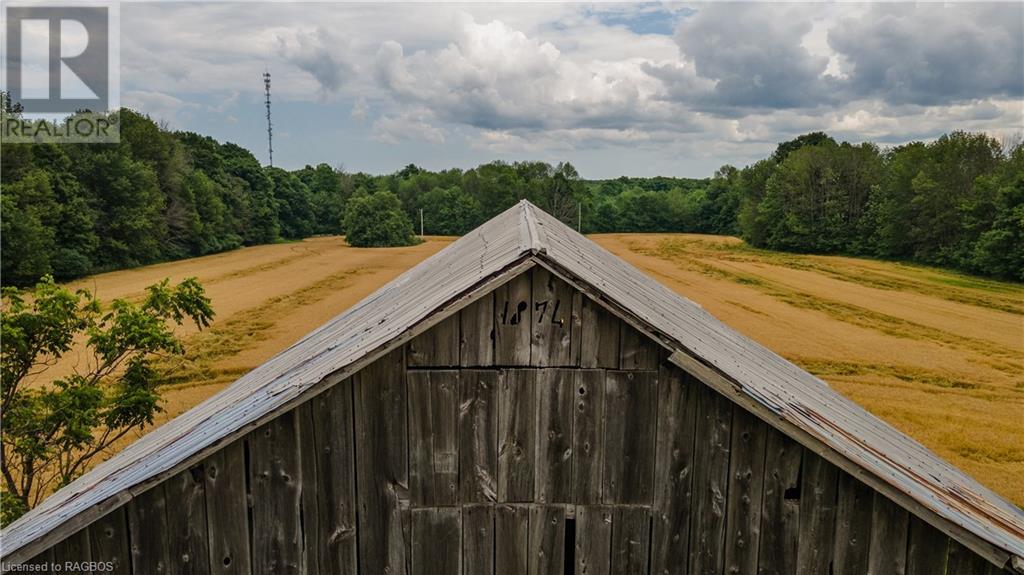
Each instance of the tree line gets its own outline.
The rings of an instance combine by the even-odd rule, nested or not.
[[[911,261],[1007,279],[1024,280],[1024,148],[1020,141],[1005,145],[982,133],[953,132],[930,142],[916,142],[884,150],[871,143],[858,144],[838,143],[823,133],[809,134],[780,145],[772,156],[741,170],[727,170],[712,181],[727,195],[739,200],[733,229],[752,245],[773,249],[811,253],[838,253]]]
[[[693,232],[738,235],[757,247],[812,253],[842,253],[913,261],[1024,281],[1024,148],[1004,145],[983,134],[955,132],[933,141],[883,149],[873,144],[839,143],[819,132],[780,144],[771,156],[742,169],[724,165],[710,178],[624,178],[584,181],[570,163],[492,162],[467,170],[430,171],[411,165],[389,175],[352,173],[324,164],[291,171],[262,165],[247,149],[193,133],[172,131],[131,110],[120,111],[121,143],[98,145],[3,144],[2,174],[2,272],[5,285],[29,285],[48,273],[61,281],[92,273],[219,252],[244,246],[330,234],[346,234],[350,244],[368,246],[413,244],[421,219],[425,234],[462,235],[524,197],[582,232]]]

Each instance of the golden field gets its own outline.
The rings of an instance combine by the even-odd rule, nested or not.
[[[721,320],[827,381],[830,385],[922,443],[1018,505],[1024,505],[1024,286],[980,279],[930,268],[851,258],[782,254],[751,249],[735,238],[681,234],[605,234],[591,238],[682,295],[696,301]],[[409,248],[350,249],[341,237],[320,237],[299,242],[253,247],[216,255],[93,276],[72,284],[92,290],[102,299],[140,297],[145,286],[164,278],[198,277],[211,297],[218,317],[204,333],[183,328],[189,356],[164,365],[170,374],[160,423],[187,410],[409,268],[446,246],[452,238],[430,238],[423,244]],[[50,379],[82,359],[73,353],[46,375]]]

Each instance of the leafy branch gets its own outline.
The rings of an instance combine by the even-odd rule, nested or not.
[[[166,279],[147,288],[147,293],[141,304],[115,299],[106,311],[88,290],[71,291],[46,276],[29,292],[4,287],[0,309],[0,433],[2,440],[0,463],[3,525],[10,522],[37,504],[53,490],[69,483],[85,471],[91,461],[133,430],[151,424],[160,410],[159,378],[151,362],[162,355],[184,354],[184,347],[173,328],[190,321],[203,330],[215,315],[204,289],[194,277],[173,286]],[[57,362],[77,344],[85,347],[94,359],[87,370],[45,382],[45,371]]]

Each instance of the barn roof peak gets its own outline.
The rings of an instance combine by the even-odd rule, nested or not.
[[[529,251],[534,254],[546,253],[547,249],[547,238],[541,235],[539,229],[535,212],[536,206],[526,199],[521,199],[516,206],[520,210],[521,218],[523,247],[524,251]]]
[[[151,432],[42,502],[0,533],[4,563],[23,561],[131,499],[156,483],[189,466],[284,411],[293,408],[399,346],[530,267],[542,265],[671,351],[668,359],[800,443],[907,508],[994,563],[1024,566],[1024,512],[931,452],[830,388],[827,384],[717,320],[698,305],[668,289],[524,199],[392,281],[201,404]]]

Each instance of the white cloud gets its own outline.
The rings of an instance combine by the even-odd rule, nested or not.
[[[312,115],[333,113],[333,126],[371,122],[369,129],[338,130],[339,137],[427,146],[444,143],[452,154],[527,154],[568,159],[597,149],[625,152],[604,157],[647,158],[669,168],[685,158],[705,158],[709,167],[766,156],[777,142],[811,130],[827,130],[842,138],[900,142],[962,128],[995,132],[1024,125],[1023,4],[1002,5],[700,4],[691,7],[661,4],[361,4],[127,3],[121,10],[123,103],[182,126],[202,112],[243,119],[262,116],[262,70],[273,73],[274,102],[295,104]],[[238,142],[259,149],[259,131]],[[629,166],[597,166],[603,169],[630,172]]]
[[[641,59],[610,61],[593,59],[586,54],[565,54],[551,42],[530,36],[499,21],[478,22],[468,15],[460,17],[456,38],[444,47],[407,54],[403,46],[395,41],[384,41],[376,55],[376,79],[389,96],[400,102],[428,107],[444,121],[468,125],[485,130],[527,129],[552,130],[580,127],[611,129],[631,129],[636,122],[675,122],[668,104],[652,98],[660,89],[657,80],[644,72]]]
[[[121,101],[124,106],[144,112],[160,123],[164,123],[174,129],[179,129],[185,120],[196,111],[203,107],[198,104],[189,102],[171,95],[159,92],[140,90],[133,90],[121,94]]]
[[[318,27],[312,32],[301,31],[278,38],[281,53],[287,62],[292,64],[312,76],[318,84],[321,96],[326,97],[337,93],[357,72],[356,58],[351,55],[353,50],[349,41],[322,27]]]
[[[365,97],[358,97],[354,103],[349,117],[351,117],[359,122],[365,121],[370,109]]]
[[[402,113],[395,116],[382,115],[373,125],[373,135],[377,141],[390,144],[395,144],[401,141],[419,141],[434,144],[441,144],[445,142],[445,137],[441,130],[431,124],[431,114],[425,110],[416,110]]]

